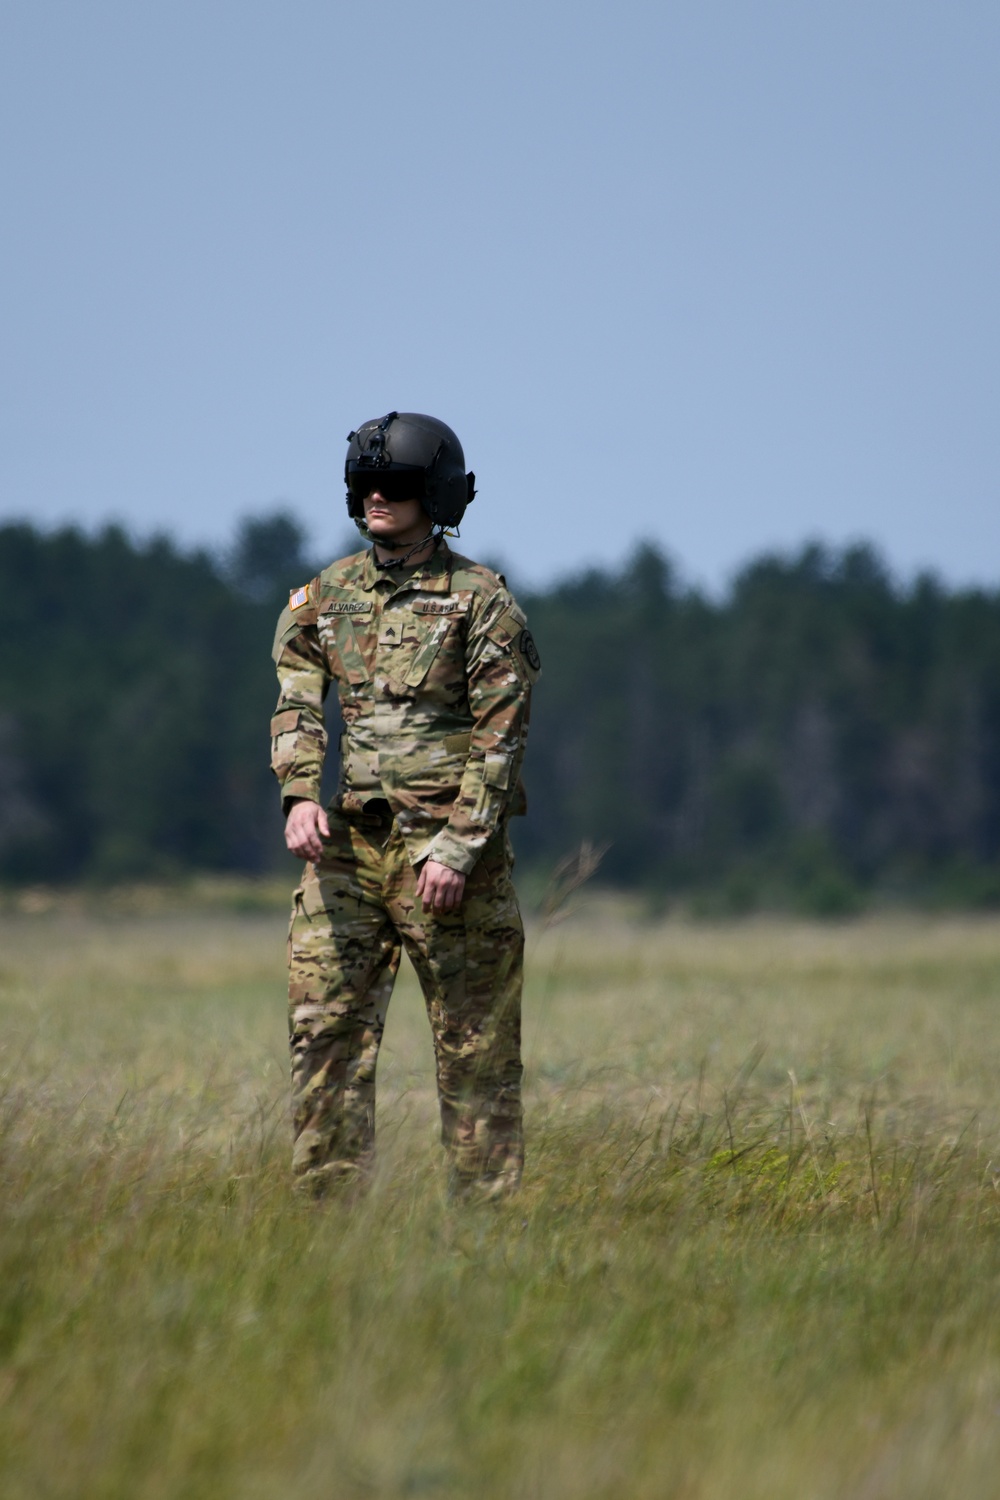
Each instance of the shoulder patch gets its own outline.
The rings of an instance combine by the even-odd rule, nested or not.
[[[535,672],[539,672],[541,668],[541,661],[533,637],[528,629],[523,629],[518,639],[518,648],[527,661],[529,665]]]
[[[309,587],[305,586],[290,592],[289,603],[289,608],[294,611],[304,606],[309,601]]]

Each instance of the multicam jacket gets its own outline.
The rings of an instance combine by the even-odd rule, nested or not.
[[[335,804],[349,814],[377,797],[388,800],[414,865],[427,857],[467,874],[506,815],[525,811],[519,773],[527,734],[530,690],[541,665],[523,614],[499,575],[450,551],[443,542],[429,560],[399,577],[376,569],[370,550],[334,563],[304,588],[294,591],[279,620],[273,649],[281,689],[272,725],[272,767],[280,783],[283,803],[294,797],[320,801],[320,783],[327,742],[322,706],[332,680],[337,684],[345,730],[340,743],[340,783]]]

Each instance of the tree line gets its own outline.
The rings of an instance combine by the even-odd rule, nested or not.
[[[511,827],[523,868],[542,873],[586,840],[605,848],[601,877],[666,902],[678,894],[708,911],[789,905],[837,914],[874,896],[978,906],[1000,905],[1000,590],[951,591],[928,575],[900,584],[870,548],[806,547],[794,556],[765,556],[747,565],[721,600],[684,586],[667,559],[645,544],[619,569],[592,569],[533,592],[518,590],[543,659],[526,769],[530,815]],[[141,544],[113,526],[95,535],[14,524],[0,527],[0,874],[7,882],[167,878],[195,868],[262,873],[284,865],[276,789],[267,767],[267,724],[276,691],[269,651],[275,617],[289,591],[317,571],[293,517],[281,513],[246,521],[225,556],[183,551],[165,537]]]

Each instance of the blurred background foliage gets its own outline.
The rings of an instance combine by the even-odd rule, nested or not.
[[[518,589],[543,659],[526,772],[531,813],[512,828],[528,888],[582,841],[608,846],[600,872],[604,882],[642,889],[654,912],[679,899],[708,916],[776,907],[841,917],[876,899],[975,908],[1000,907],[1000,591],[949,591],[929,575],[900,585],[870,548],[805,547],[797,556],[763,556],[745,568],[721,600],[689,589],[658,550],[643,544],[621,571],[594,569],[535,592]],[[198,869],[262,874],[285,867],[276,792],[267,767],[267,724],[276,691],[269,651],[276,614],[293,588],[318,571],[294,516],[280,512],[244,521],[227,556],[183,552],[163,536],[140,544],[120,530],[42,532],[26,524],[0,526],[0,878],[10,883],[163,879]]]

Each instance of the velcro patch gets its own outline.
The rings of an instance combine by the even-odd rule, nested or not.
[[[371,600],[356,600],[326,599],[320,607],[320,613],[327,615],[365,615],[372,613],[373,605]]]
[[[306,586],[291,592],[289,600],[289,608],[294,611],[302,607],[308,602],[309,594],[308,586]]]
[[[468,612],[470,604],[469,598],[454,597],[413,600],[413,612],[425,615],[448,615]]]

